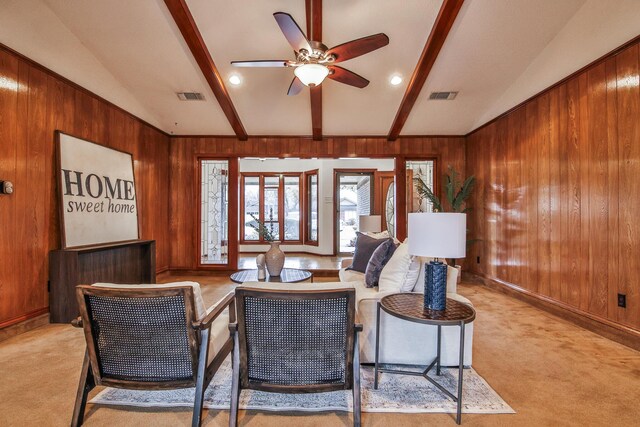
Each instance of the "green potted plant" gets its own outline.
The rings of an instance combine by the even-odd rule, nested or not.
[[[270,276],[279,276],[284,266],[285,259],[285,255],[279,246],[281,241],[277,241],[272,227],[266,226],[255,214],[249,214],[255,223],[249,223],[249,226],[255,230],[266,241],[271,245],[270,249],[265,253],[265,264]],[[273,214],[271,210],[270,214],[270,218],[273,218]]]
[[[460,176],[450,164],[448,168],[449,173],[444,176],[444,182],[443,189],[449,209],[445,209],[445,205],[441,201],[426,184],[422,179],[418,178],[413,179],[416,190],[420,196],[428,200],[432,203],[434,212],[452,212],[465,213],[469,212],[472,208],[466,207],[465,202],[470,196],[475,184],[475,178],[473,175],[467,178],[461,184]]]
[[[249,215],[255,223],[249,223],[248,225],[252,228],[257,232],[259,236],[262,236],[265,241],[270,242],[275,241],[275,235],[272,228],[267,226],[261,221],[259,219],[255,214],[251,213]]]
[[[441,201],[421,178],[413,178],[416,191],[420,197],[425,198],[432,204],[434,212],[448,212],[467,213],[471,211],[470,207],[466,206],[466,201],[470,196],[475,185],[476,178],[472,175],[467,178],[463,181],[460,179],[460,175],[450,164],[448,167],[448,173],[444,175],[443,192],[446,198],[446,204]],[[467,240],[467,248],[477,240],[475,239]],[[461,266],[455,265],[461,271]],[[461,273],[457,276],[460,278]]]

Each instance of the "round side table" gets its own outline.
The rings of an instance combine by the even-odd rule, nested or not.
[[[383,297],[377,304],[375,362],[375,374],[374,389],[378,389],[378,372],[420,376],[424,377],[447,396],[457,403],[457,410],[456,423],[461,424],[461,414],[462,392],[465,325],[473,321],[476,315],[475,311],[471,306],[447,297],[445,310],[440,311],[424,309],[424,296],[419,293],[397,293]],[[380,367],[379,358],[380,318],[381,310],[392,316],[411,322],[438,326],[437,341],[437,355],[435,359],[425,370],[420,372],[400,370],[386,369]],[[435,366],[437,376],[441,375],[440,369],[441,341],[441,327],[458,325],[460,329],[460,344],[459,355],[457,396],[455,396],[432,378],[427,375]]]
[[[294,283],[303,282],[309,280],[313,281],[313,275],[310,271],[290,268],[283,268],[279,276],[270,276],[267,274],[266,279],[258,280],[257,269],[241,270],[231,274],[230,279],[236,283],[241,283],[253,281],[283,283]]]

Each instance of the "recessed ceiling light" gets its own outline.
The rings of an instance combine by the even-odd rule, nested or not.
[[[390,84],[396,86],[402,83],[403,80],[401,76],[397,75],[393,75],[390,79]]]
[[[234,74],[229,77],[229,81],[231,84],[236,86],[241,84],[241,79],[239,75],[235,74]]]

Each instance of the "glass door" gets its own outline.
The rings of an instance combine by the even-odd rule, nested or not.
[[[200,239],[200,265],[229,265],[229,162],[225,160],[201,160],[201,186]]]
[[[336,171],[336,186],[335,191],[336,213],[335,223],[336,225],[336,253],[339,255],[346,255],[353,254],[355,248],[356,232],[358,229],[358,220],[360,215],[370,215],[372,211],[374,185],[373,184],[373,172],[343,171]]]
[[[434,177],[435,161],[431,160],[406,160],[406,167],[407,195],[406,199],[407,205],[406,213],[427,212],[433,212],[433,206],[426,194],[428,192],[435,193]]]

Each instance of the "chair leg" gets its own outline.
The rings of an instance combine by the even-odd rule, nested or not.
[[[88,394],[95,386],[95,382],[91,368],[88,351],[86,350],[79,382],[73,414],[71,423],[71,427],[77,427],[83,425],[84,416]]]
[[[240,393],[240,376],[239,345],[238,334],[237,331],[233,333],[233,350],[232,363],[233,369],[231,397],[229,420],[229,427],[237,427],[238,410]]]
[[[204,392],[204,387],[208,354],[210,329],[206,329],[200,332],[200,345],[196,386],[193,412],[192,423],[192,427],[200,427],[201,423],[203,406]]]
[[[358,332],[355,332],[354,343],[353,368],[353,411],[354,427],[360,427],[361,423],[361,401],[360,378],[359,344],[359,336]]]

